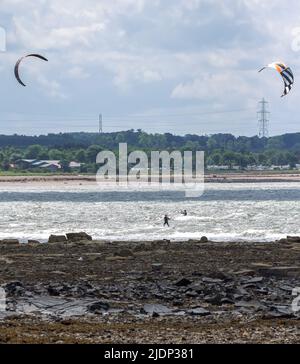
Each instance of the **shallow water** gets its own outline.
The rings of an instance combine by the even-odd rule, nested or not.
[[[58,234],[77,231],[86,231],[95,238],[113,240],[149,240],[160,239],[183,240],[200,237],[204,235],[216,240],[256,241],[269,241],[283,237],[289,234],[300,234],[300,183],[262,183],[240,184],[207,184],[205,194],[199,199],[186,199],[183,194],[174,192],[118,193],[111,191],[101,192],[97,185],[73,183],[54,184],[23,184],[22,186],[13,184],[0,187],[0,238],[36,239],[47,240],[50,234]],[[170,228],[164,228],[162,225],[164,213],[171,217]],[[182,209],[188,210],[189,216],[185,217],[180,215]]]

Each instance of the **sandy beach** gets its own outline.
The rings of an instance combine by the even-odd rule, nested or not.
[[[297,240],[268,243],[233,243],[209,242],[198,241],[172,243],[165,241],[131,243],[127,242],[82,241],[61,243],[20,245],[0,243],[0,282],[7,292],[7,311],[0,314],[0,343],[212,343],[299,343],[299,313],[292,311],[293,289],[300,286],[299,272],[300,244]]]

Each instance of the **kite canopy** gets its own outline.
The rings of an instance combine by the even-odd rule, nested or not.
[[[32,57],[38,58],[45,61],[48,61],[48,59],[38,54],[29,54],[19,59],[16,64],[14,70],[15,76],[17,80],[22,86],[26,87],[26,86],[22,81],[19,74],[19,67],[21,63],[25,58]]]
[[[280,97],[283,97],[287,95],[291,90],[292,87],[294,83],[294,76],[292,70],[283,63],[281,62],[274,62],[264,67],[258,72],[261,72],[267,68],[271,68],[276,70],[282,77],[284,82],[285,87],[283,95]]]

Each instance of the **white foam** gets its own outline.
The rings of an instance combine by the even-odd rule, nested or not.
[[[58,188],[57,185],[48,188],[43,184],[41,188],[24,185],[21,201],[0,201],[0,238],[19,238],[23,240],[32,239],[46,241],[51,234],[59,234],[76,231],[85,231],[95,238],[115,240],[158,240],[162,239],[181,240],[197,239],[206,236],[212,240],[227,241],[272,241],[288,235],[300,235],[300,201],[293,201],[293,190],[288,201],[262,200],[255,200],[255,191],[260,191],[277,188],[279,193],[297,187],[293,184],[255,184],[250,186],[253,191],[253,200],[242,201],[236,200],[208,200],[164,199],[160,201],[153,200],[103,201],[94,201],[89,197],[97,190],[97,186],[72,186],[69,190],[68,185]],[[76,199],[61,201],[58,195],[57,199],[43,201],[48,192],[76,192]],[[245,185],[210,185],[209,189],[227,191],[232,191],[249,188]],[[171,217],[170,228],[163,226],[163,217],[166,213]],[[40,201],[32,201],[32,196],[28,196],[29,192],[39,193]],[[20,193],[20,189],[14,190],[15,186],[8,186],[5,191]],[[181,210],[187,210],[189,215],[185,216],[179,215]]]

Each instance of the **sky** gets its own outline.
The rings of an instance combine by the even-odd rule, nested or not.
[[[0,0],[0,134],[15,134],[38,135],[53,132],[97,132],[99,113],[103,115],[103,132],[134,129],[142,129],[150,133],[201,134],[228,133],[250,136],[258,134],[257,110],[259,101],[264,97],[269,103],[270,114],[270,136],[300,131],[299,105],[300,89],[297,84],[297,76],[300,72],[300,2],[296,0],[283,1],[275,0],[81,0]],[[259,74],[258,70],[265,65],[274,61],[283,61],[293,69],[296,81],[292,91],[286,98],[279,98],[283,92],[283,84],[279,74],[271,70]],[[22,62],[20,74],[27,87],[22,87],[14,78],[13,68],[17,60],[28,53],[38,53],[50,59],[48,63],[32,58]]]

